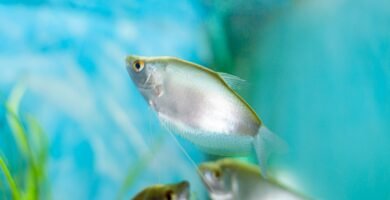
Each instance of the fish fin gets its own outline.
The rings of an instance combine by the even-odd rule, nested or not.
[[[287,144],[280,138],[275,134],[270,131],[267,127],[263,126],[261,126],[255,138],[254,142],[254,146],[262,175],[266,178],[267,178],[267,171],[266,169],[267,163],[269,156],[275,153],[280,154],[285,153],[287,150]]]
[[[218,73],[218,74],[225,82],[228,86],[235,90],[240,90],[244,89],[248,87],[248,82],[246,80],[242,79],[241,78],[227,73],[219,72]]]

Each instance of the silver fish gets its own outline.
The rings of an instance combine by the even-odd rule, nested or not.
[[[256,200],[260,199],[269,200],[290,200],[307,199],[307,198],[283,186],[276,181],[271,179],[264,179],[259,170],[256,166],[231,159],[223,159],[215,162],[209,162],[201,164],[199,167],[201,177],[205,185],[209,192],[209,195],[212,200]]]
[[[190,198],[190,186],[188,182],[187,181],[183,181],[175,184],[161,184],[150,186],[146,188],[137,194],[131,199],[133,200],[189,200]]]
[[[242,80],[232,75],[215,72],[209,69],[193,63],[172,57],[154,57],[128,56],[126,59],[127,70],[131,78],[145,99],[157,114],[163,125],[173,132],[180,135],[192,142],[200,148],[208,153],[226,156],[237,155],[248,155],[254,145],[261,169],[265,174],[265,162],[272,146],[279,146],[280,140],[263,125],[260,119],[251,107],[233,90],[231,86],[238,85]]]

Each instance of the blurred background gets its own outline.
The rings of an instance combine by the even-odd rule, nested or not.
[[[0,199],[24,198],[29,199],[128,199],[150,184],[175,182],[185,179],[190,181],[193,196],[203,200],[207,197],[193,165],[147,106],[125,71],[124,57],[129,54],[152,56],[174,56],[201,64],[215,70],[233,74],[249,81],[249,87],[240,92],[271,130],[284,139],[289,145],[288,153],[272,160],[270,171],[281,182],[315,199],[390,199],[390,2],[362,0],[250,0],[244,1],[224,0],[183,0],[161,1],[152,0],[104,1],[30,0],[0,0]],[[214,158],[200,152],[188,142],[178,139],[197,164]]]

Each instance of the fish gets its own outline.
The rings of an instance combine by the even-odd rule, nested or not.
[[[188,181],[181,181],[181,182],[170,184],[158,184],[147,187],[141,191],[132,198],[132,200],[189,200],[190,198],[190,185]]]
[[[199,165],[200,176],[209,193],[210,198],[213,200],[234,200],[238,199],[243,200],[256,200],[260,199],[269,200],[276,200],[280,199],[285,200],[309,199],[307,197],[282,185],[275,180],[268,178],[267,179],[262,176],[258,167],[252,164],[241,162],[230,158],[226,158],[213,162],[206,162]]]
[[[257,156],[262,173],[266,176],[266,164],[269,155],[277,149],[284,149],[284,141],[270,131],[262,122],[256,113],[249,105],[234,89],[242,86],[245,81],[233,75],[216,72],[210,69],[194,63],[174,57],[150,57],[131,55],[126,57],[125,61],[128,74],[150,107],[154,110],[163,126],[173,133],[179,135],[195,144],[198,148],[207,153],[223,156],[247,156],[254,150]]]

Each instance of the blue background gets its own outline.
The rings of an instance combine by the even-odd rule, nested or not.
[[[190,180],[193,193],[201,199],[205,198],[204,190],[192,164],[147,106],[125,71],[124,57],[129,54],[152,56],[166,55],[178,57],[204,65],[218,71],[228,72],[248,80],[250,86],[241,93],[254,108],[268,127],[290,144],[288,153],[273,160],[270,170],[279,181],[312,197],[323,199],[390,199],[390,2],[361,0],[327,1],[284,0],[216,1],[175,0],[171,1],[66,1],[50,0],[46,1],[0,1],[0,96],[3,104],[16,84],[25,84],[26,90],[19,112],[33,115],[42,125],[50,143],[47,176],[52,199],[110,199],[117,197],[126,177],[141,160],[150,157],[136,174],[130,187],[125,189],[124,200],[129,198],[144,187],[156,183],[168,183],[185,179]],[[12,173],[22,169],[15,165],[19,155],[5,118],[5,109],[1,108],[0,151],[8,161]],[[185,140],[178,139],[197,164],[209,158]],[[1,172],[0,197],[10,198],[8,187]]]

